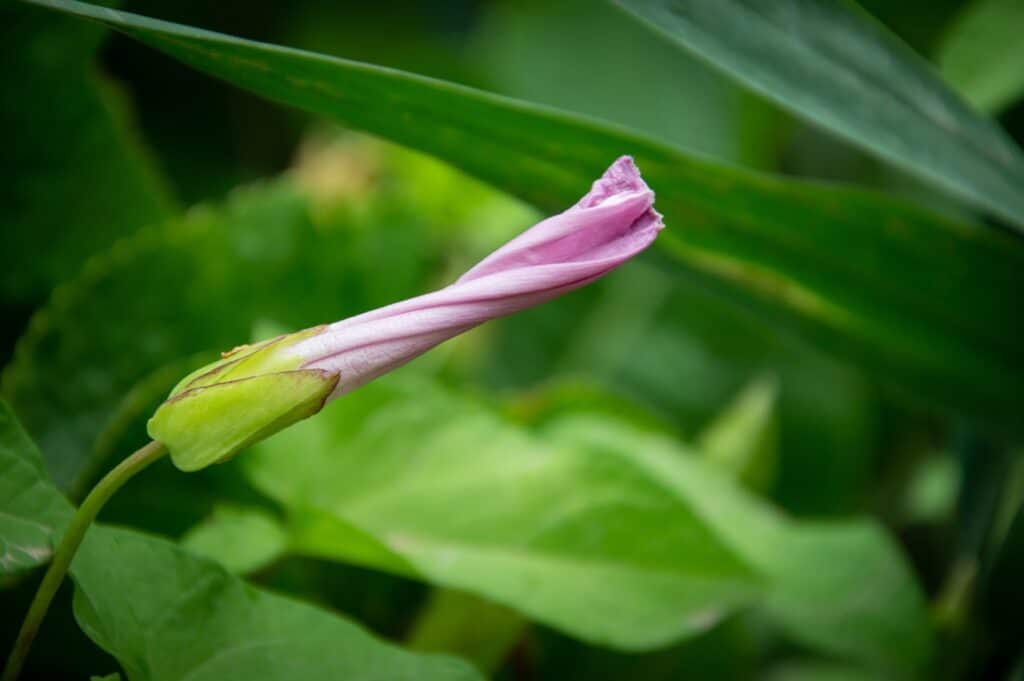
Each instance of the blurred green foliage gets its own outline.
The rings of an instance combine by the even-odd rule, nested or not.
[[[102,519],[174,540],[104,527],[91,534],[74,569],[76,621],[101,654],[70,621],[70,589],[55,604],[24,678],[81,678],[121,668],[129,679],[356,678],[372,669],[387,678],[608,679],[735,679],[1002,678],[1021,665],[1018,574],[1024,547],[1019,442],[1021,240],[1000,223],[890,171],[846,143],[809,127],[611,7],[582,2],[210,3],[124,0],[126,11],[441,78],[570,112],[513,119],[500,106],[484,121],[459,110],[403,117],[398,105],[346,113],[370,131],[438,153],[498,185],[491,188],[435,160],[342,130],[221,83],[98,25],[15,2],[0,7],[0,119],[7,171],[0,186],[0,293],[3,408],[0,417],[0,649],[6,649],[70,506],[106,469],[142,442],[145,421],[180,376],[239,343],[338,319],[440,286],[542,214],[500,189],[549,211],[564,208],[616,146],[637,139],[669,219],[662,250],[581,291],[467,334],[227,464],[188,477],[163,464],[148,470],[116,496]],[[1016,65],[1024,48],[1010,37],[1012,2],[862,3],[880,22],[938,65],[968,101],[997,112],[1009,137],[1024,138]],[[825,294],[856,320],[809,327],[780,312],[793,282]],[[732,265],[754,261],[795,277],[760,291],[741,278],[723,287],[692,253],[708,246]],[[469,126],[486,142],[504,120],[553,121],[486,145],[451,144]],[[824,178],[910,196],[917,207],[857,189],[813,182]],[[453,653],[476,665],[427,655]]]

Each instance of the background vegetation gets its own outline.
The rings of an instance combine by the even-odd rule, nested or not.
[[[35,587],[51,536],[98,477],[145,440],[144,422],[179,377],[235,344],[344,317],[440,286],[540,216],[566,208],[618,154],[632,153],[654,190],[668,226],[651,254],[582,291],[467,334],[224,465],[186,476],[162,461],[116,496],[86,545],[37,642],[25,677],[72,680],[122,670],[130,680],[261,678],[735,679],[1022,678],[1024,536],[1021,395],[1024,192],[1022,11],[1015,0],[832,3],[656,2],[557,2],[221,3],[126,0],[123,10],[180,24],[156,24],[61,1],[56,9],[9,2],[1,7],[0,129],[5,136],[0,280],[2,392],[0,443],[0,644],[6,650]],[[238,43],[191,26],[271,44]],[[313,52],[390,68],[327,60]]]

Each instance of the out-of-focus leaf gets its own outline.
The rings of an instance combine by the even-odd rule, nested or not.
[[[900,553],[872,522],[796,523],[781,517],[709,465],[664,437],[644,434],[606,417],[562,417],[547,424],[535,436],[504,423],[487,409],[404,375],[383,378],[335,403],[316,417],[260,444],[241,462],[258,488],[282,503],[292,516],[294,550],[380,567],[477,593],[579,637],[626,649],[648,649],[698,632],[757,595],[766,613],[791,636],[805,644],[885,670],[906,670],[921,664],[929,653],[929,632],[923,598]],[[332,517],[346,532],[329,534]],[[744,563],[756,566],[757,575],[747,573]]]
[[[55,9],[102,21],[196,67],[275,100],[285,102],[437,155],[547,210],[560,210],[576,200],[617,154],[632,153],[655,191],[669,227],[656,242],[681,266],[774,315],[774,319],[811,336],[834,352],[858,361],[883,380],[911,390],[930,403],[954,407],[1010,429],[1022,427],[1015,401],[1022,388],[1024,352],[1017,342],[1022,322],[1017,294],[1024,280],[1024,248],[1015,236],[943,219],[906,203],[864,191],[771,178],[713,164],[636,135],[572,115],[401,72],[258,43],[64,0],[35,0]],[[937,154],[946,149],[944,139],[928,147]],[[1024,201],[1013,189],[1014,202]]]
[[[1024,606],[1024,589],[1020,577],[1024,568],[1024,505],[1018,495],[1012,516],[1004,536],[999,538],[1000,543],[992,552],[983,582],[979,600],[981,606],[980,610],[992,635],[993,643],[1000,648],[999,655],[1007,659],[1018,654],[1024,647],[1024,627],[1019,618],[1012,615]]]
[[[180,222],[146,229],[100,257],[94,258],[80,276],[58,289],[45,311],[35,316],[4,374],[3,392],[40,445],[52,476],[60,487],[80,492],[88,482],[78,475],[99,468],[90,458],[94,442],[116,415],[129,389],[169,363],[207,351],[230,348],[250,338],[252,321],[269,311],[274,296],[260,285],[272,279],[280,286],[290,279],[294,291],[304,284],[295,278],[276,280],[299,257],[300,245],[313,235],[305,201],[293,189],[285,188],[237,195],[226,210],[196,210]],[[162,375],[167,384],[150,396],[159,401],[182,375]],[[297,309],[308,296],[292,295],[289,305]]]
[[[1015,143],[995,123],[971,110],[934,74],[925,61],[856,6],[831,0],[692,0],[684,3],[667,0],[617,0],[651,27],[753,90],[802,117],[996,215],[1024,232],[1024,198],[1018,188],[1024,183],[1024,159]]]
[[[448,589],[436,589],[419,615],[407,640],[410,649],[427,652],[444,652],[472,661],[480,670],[489,675],[494,674],[526,630],[527,623],[521,615],[510,609],[464,592]]]
[[[3,231],[3,246],[0,250],[0,294],[11,299],[37,301],[57,283],[73,276],[89,255],[142,226],[164,218],[171,208],[170,198],[131,130],[124,104],[110,86],[93,71],[92,58],[105,30],[59,17],[19,2],[9,2],[0,7],[0,71],[5,75],[0,83],[0,128],[3,132],[4,165],[11,170],[0,185],[0,221]]]
[[[74,563],[73,574],[76,584],[75,615],[83,629],[100,646],[115,656],[133,681],[250,681],[309,679],[392,679],[452,681],[479,681],[483,678],[465,663],[454,659],[410,653],[375,639],[358,626],[313,606],[251,587],[211,561],[192,556],[167,541],[126,530],[96,528]]]
[[[768,372],[779,377],[780,463],[774,493],[784,507],[803,514],[835,514],[862,508],[876,462],[878,434],[876,396],[861,375],[780,329],[764,327],[752,313],[728,305],[706,288],[645,263],[634,262],[584,290],[493,324],[497,342],[484,372],[489,385],[501,390],[530,390],[514,403],[513,417],[535,423],[572,409],[625,417],[638,426],[692,438],[754,377]],[[582,375],[601,384],[618,397],[612,400],[595,394],[575,397],[555,382],[558,377]],[[547,387],[541,391],[531,387],[540,381]]]
[[[488,78],[487,83],[496,92],[625,125],[681,147],[754,167],[772,167],[776,142],[771,125],[783,117],[773,107],[750,95],[697,59],[681,58],[673,46],[650,38],[643,26],[623,20],[619,12],[608,3],[585,0],[561,0],[557,2],[499,2],[485,7],[481,25],[475,31],[470,56]]]
[[[695,511],[714,527],[715,533],[769,579],[771,586],[762,608],[792,638],[827,653],[853,660],[874,669],[909,675],[921,670],[931,655],[931,633],[925,599],[901,553],[882,528],[870,521],[816,522],[792,522],[738,488],[729,480],[668,440],[654,436],[644,436],[612,422],[589,419],[568,420],[548,433],[560,441],[589,449],[593,454],[624,456],[691,503]]]
[[[71,511],[69,504],[49,486],[41,456],[33,443],[21,427],[7,403],[0,400],[0,585],[7,578],[49,561],[52,554],[53,533],[69,519]]]
[[[562,681],[566,679],[584,679],[590,681],[676,681],[683,679],[699,679],[703,681],[734,681],[738,679],[751,679],[758,668],[758,635],[750,624],[750,617],[732,617],[697,638],[687,640],[672,646],[640,654],[590,646],[552,631],[538,628],[531,629],[528,645],[516,661],[539,681]]]
[[[870,681],[879,679],[877,674],[857,668],[831,662],[812,660],[800,660],[785,662],[776,666],[759,678],[763,681]]]
[[[90,681],[121,681],[121,676],[117,672],[100,677],[101,676],[92,676]]]
[[[908,522],[919,523],[940,523],[950,518],[954,510],[960,485],[960,472],[953,457],[948,454],[939,453],[921,462],[917,467],[909,483],[906,495],[904,513]]]
[[[262,509],[230,506],[215,507],[213,514],[200,524],[192,528],[180,540],[181,545],[192,553],[214,560],[234,574],[246,574],[263,568],[285,553],[287,546],[287,534],[276,518]]]
[[[761,592],[760,580],[707,530],[707,521],[693,514],[690,507],[622,458],[552,447],[503,422],[485,408],[447,394],[426,382],[382,379],[331,405],[315,419],[288,430],[258,446],[240,461],[258,488],[288,507],[294,550],[378,567],[477,594],[589,640],[631,649],[648,648],[703,631]]]
[[[948,34],[937,56],[938,65],[943,75],[966,99],[983,111],[998,112],[1014,101],[1024,90],[1024,44],[1021,40],[1021,28],[1024,24],[1024,4],[1017,0],[974,0],[963,11]]]
[[[768,489],[774,481],[777,465],[779,428],[776,407],[779,385],[774,377],[763,377],[748,385],[735,399],[700,435],[697,444],[706,459],[720,466],[753,490],[762,492]]]

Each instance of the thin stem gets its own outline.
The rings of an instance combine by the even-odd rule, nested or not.
[[[95,485],[72,518],[57,548],[27,613],[4,670],[0,681],[16,681],[44,617],[89,527],[101,509],[114,493],[132,477],[165,454],[167,449],[159,442],[150,442],[122,461]]]

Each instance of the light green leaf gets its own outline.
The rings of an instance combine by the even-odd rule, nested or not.
[[[105,32],[102,28],[59,17],[19,2],[6,2],[0,9],[0,38],[5,46],[0,57],[0,124],[5,166],[18,170],[7,174],[0,188],[4,245],[0,250],[0,296],[31,301],[41,300],[54,285],[74,275],[88,256],[144,225],[165,218],[173,204],[136,138],[120,95],[94,71],[93,56]]]
[[[361,563],[475,593],[590,641],[631,649],[646,649],[703,631],[761,592],[760,580],[719,541],[687,504],[620,458],[554,447],[502,421],[486,409],[442,392],[425,382],[381,379],[336,402],[318,416],[258,445],[240,461],[258,488],[287,506],[293,528],[292,545],[296,551]],[[346,532],[332,532],[332,520]]]
[[[998,231],[946,220],[900,201],[869,192],[767,177],[701,160],[638,135],[572,115],[401,72],[235,38],[64,0],[37,0],[50,7],[102,21],[196,67],[258,93],[439,156],[551,212],[572,204],[617,154],[631,153],[656,192],[668,226],[656,243],[684,269],[773,315],[775,321],[808,335],[833,352],[860,363],[882,380],[912,391],[928,403],[952,407],[1015,430],[1022,426],[1014,401],[1022,389],[1024,352],[1017,342],[1023,322],[1016,293],[1024,284],[1024,251],[1018,239]],[[938,154],[950,147],[944,139],[927,147]],[[1006,144],[986,146],[1003,154]],[[1013,189],[1014,205],[1024,199]]]
[[[223,505],[215,508],[211,516],[198,525],[190,529],[180,540],[180,544],[190,552],[216,561],[234,574],[246,574],[262,569],[284,554],[287,548],[287,535],[277,518],[262,509]]]
[[[70,519],[71,507],[50,485],[46,477],[42,459],[34,444],[21,427],[7,403],[0,400],[0,584],[7,578],[48,562],[52,554],[54,532]]]
[[[667,439],[643,435],[611,422],[582,418],[558,425],[549,434],[562,441],[589,449],[594,455],[623,456],[693,505],[694,511],[712,527],[716,535],[770,580],[771,587],[762,606],[767,614],[794,639],[822,651],[856,661],[873,668],[908,675],[920,670],[931,655],[931,632],[925,599],[898,548],[878,525],[871,521],[815,522],[793,522],[747,494],[726,477],[691,456]]]
[[[936,76],[924,60],[854,4],[832,0],[691,0],[683,3],[666,0],[621,0],[620,4],[657,31],[735,79],[788,110],[994,214],[1024,231],[1024,198],[1018,188],[1024,183],[1024,159],[1014,141],[992,121],[973,112]]]
[[[93,641],[116,657],[133,681],[233,681],[291,681],[295,679],[396,679],[450,681],[483,681],[468,665],[455,659],[414,654],[376,640],[357,626],[323,610],[249,586],[213,562],[192,555],[165,540],[130,531],[97,526],[90,528],[70,570],[76,585],[75,613],[80,625]],[[45,476],[39,455],[4,403],[0,402],[0,540],[16,561],[0,563],[0,577],[9,574],[8,566],[26,567],[25,556],[37,563],[46,560],[51,533],[57,533],[72,508]]]
[[[763,377],[750,383],[718,417],[700,435],[697,445],[706,459],[721,467],[753,490],[762,492],[770,488],[775,479],[778,455],[779,424],[776,409],[778,393],[778,383],[774,377]]]
[[[88,546],[75,560],[73,575],[76,583],[75,616],[85,632],[101,647],[115,656],[133,681],[291,681],[301,679],[483,681],[467,663],[455,659],[411,653],[379,641],[358,626],[318,608],[246,585],[215,563],[188,554],[167,541],[126,530],[100,528],[90,534]]]
[[[715,469],[664,437],[643,434],[608,417],[556,417],[536,436],[505,423],[478,404],[442,391],[405,373],[383,378],[337,402],[318,416],[259,445],[241,462],[255,485],[293,513],[295,551],[366,564],[479,594],[578,637],[625,649],[646,649],[694,634],[754,598],[783,630],[803,643],[883,669],[902,669],[920,664],[928,656],[929,632],[923,599],[900,554],[877,526],[865,521],[828,524],[794,523],[774,512]],[[329,518],[365,535],[353,549],[347,535],[325,536]],[[371,538],[379,544],[377,556],[361,550]],[[302,527],[312,513],[319,513],[318,528]]]
[[[1021,40],[1021,28],[1024,24],[1024,4],[1017,0],[973,0],[963,11],[944,40],[936,59],[943,76],[969,101],[983,111],[998,113],[1018,98],[1024,89],[1024,44]]]

